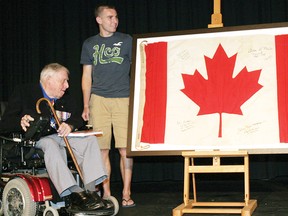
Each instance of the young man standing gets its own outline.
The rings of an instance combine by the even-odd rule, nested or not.
[[[110,184],[111,166],[109,156],[109,151],[111,147],[112,129],[115,140],[115,147],[118,148],[120,155],[120,166],[123,183],[122,200],[122,207],[129,207],[135,206],[134,202],[131,198],[131,184],[133,164],[133,158],[127,158],[126,152],[127,144],[128,122],[129,101],[130,87],[130,71],[132,47],[132,37],[127,34],[116,32],[118,25],[118,18],[116,9],[113,6],[103,5],[95,8],[95,13],[96,21],[99,26],[99,34],[91,37],[85,40],[82,47],[81,60],[80,64],[83,64],[82,87],[84,107],[82,115],[83,119],[92,124],[94,129],[101,129],[103,132],[103,136],[99,138],[99,144],[101,149],[102,155],[109,177],[103,184],[104,193],[104,197],[111,195]]]

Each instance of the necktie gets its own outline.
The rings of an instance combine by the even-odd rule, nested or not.
[[[52,115],[50,119],[50,126],[55,129],[57,129],[56,126],[56,122],[54,116]],[[50,101],[52,105],[53,106],[54,106],[55,100],[56,99],[51,99]]]

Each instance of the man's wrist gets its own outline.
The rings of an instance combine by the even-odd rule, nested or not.
[[[70,124],[67,125],[71,128],[71,133],[74,129],[74,126]]]

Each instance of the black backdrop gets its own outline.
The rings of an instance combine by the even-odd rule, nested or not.
[[[71,73],[70,78],[70,87],[79,103],[81,108],[81,66],[79,62],[82,43],[86,38],[98,32],[93,13],[94,7],[101,1],[93,0],[0,0],[0,32],[1,36],[0,45],[0,101],[6,101],[16,85],[23,83],[38,82],[40,69],[48,63],[58,62],[68,67]],[[118,30],[126,33],[133,34],[205,28],[211,23],[211,15],[213,11],[213,0],[107,0],[101,2],[115,5],[118,11],[120,22]],[[224,26],[233,26],[280,22],[288,22],[288,0],[223,0],[221,9]],[[135,157],[135,163],[133,181],[183,180],[183,157],[163,157]],[[288,155],[251,155],[251,178],[256,179],[271,178],[283,175],[288,175]],[[114,149],[111,153],[113,171],[112,180],[119,181],[120,177],[118,164],[119,156]]]

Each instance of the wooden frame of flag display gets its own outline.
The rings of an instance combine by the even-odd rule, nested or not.
[[[131,68],[131,83],[128,142],[128,155],[134,156],[157,155],[180,155],[184,151],[229,150],[227,151],[247,150],[249,154],[261,154],[288,153],[288,23],[273,23],[267,24],[217,28],[143,34],[133,35],[133,56]]]

